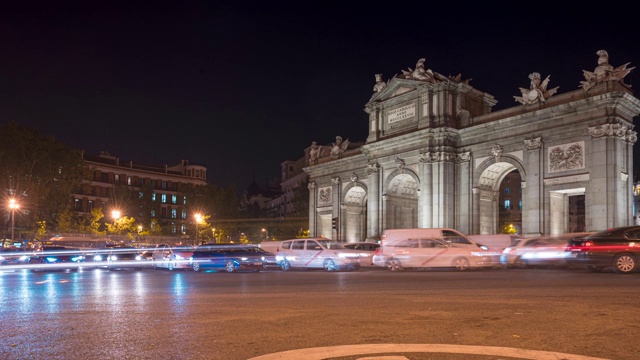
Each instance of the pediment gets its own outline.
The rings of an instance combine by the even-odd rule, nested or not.
[[[411,92],[430,84],[425,81],[406,79],[402,79],[394,77],[390,80],[385,88],[381,91],[374,94],[370,101],[380,102]]]

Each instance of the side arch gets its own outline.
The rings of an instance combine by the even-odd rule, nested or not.
[[[405,168],[401,168],[392,172],[385,178],[382,195],[384,213],[383,224],[383,229],[388,228],[414,228],[418,227],[418,200],[420,183],[420,179],[414,171]]]
[[[473,184],[474,192],[474,197],[473,201],[474,207],[474,216],[473,223],[478,225],[476,233],[483,234],[494,234],[499,233],[499,193],[500,185],[505,176],[514,170],[518,171],[522,179],[526,179],[526,172],[521,160],[514,156],[506,154],[500,156],[499,161],[494,157],[488,158],[477,166],[474,172]],[[520,188],[525,181],[521,180]]]
[[[359,181],[352,181],[344,187],[344,194],[341,205],[342,207],[341,212],[343,216],[341,227],[345,233],[341,237],[347,242],[357,242],[366,240],[367,218],[367,186],[363,183]]]

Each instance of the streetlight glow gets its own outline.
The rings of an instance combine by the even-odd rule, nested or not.
[[[15,212],[20,206],[14,198],[9,199],[9,208],[11,212],[11,237],[12,243],[14,239],[15,219]]]
[[[195,216],[196,224],[195,242],[195,245],[198,245],[198,227],[199,223],[202,219],[202,215],[199,213],[197,213],[193,216]]]

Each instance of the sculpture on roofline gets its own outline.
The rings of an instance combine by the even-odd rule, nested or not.
[[[316,142],[314,141],[313,141],[310,148],[309,152],[308,165],[313,165],[318,164],[318,159],[321,157],[322,153],[322,146],[318,146]]]
[[[424,66],[425,58],[420,58],[417,63],[415,70],[408,68],[410,70],[401,70],[405,79],[426,80],[431,82],[435,82],[435,78],[432,70],[430,69],[426,70]]]
[[[335,159],[341,158],[343,153],[348,147],[349,143],[349,139],[343,140],[341,136],[336,136],[336,142],[332,144],[331,151],[330,153],[332,158]]]
[[[547,87],[550,80],[550,75],[548,76],[541,83],[541,77],[539,73],[535,72],[529,75],[529,79],[531,80],[530,87],[529,89],[524,88],[520,87],[520,89],[522,96],[514,96],[515,101],[519,102],[522,104],[531,104],[539,102],[544,102],[550,97],[557,92],[558,87],[547,90]]]
[[[378,93],[384,89],[387,85],[387,83],[383,80],[382,79],[382,74],[375,74],[376,83],[373,88],[374,93]]]
[[[600,50],[595,53],[599,56],[598,61],[598,65],[592,73],[583,69],[583,73],[585,80],[580,82],[582,88],[587,91],[598,83],[609,81],[622,81],[624,77],[630,73],[635,67],[627,68],[628,63],[622,65],[614,68],[613,66],[609,64],[609,57],[606,50]]]

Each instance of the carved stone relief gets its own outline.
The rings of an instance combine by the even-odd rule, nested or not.
[[[321,205],[331,204],[332,200],[332,191],[331,187],[324,187],[319,189],[318,196],[318,204]]]
[[[548,148],[548,169],[549,173],[555,173],[565,171],[581,169],[585,169],[585,149],[584,151],[585,143],[583,141],[573,143],[554,146]]]

